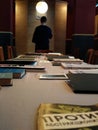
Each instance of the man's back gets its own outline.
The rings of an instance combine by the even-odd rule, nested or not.
[[[35,29],[33,36],[32,42],[36,43],[35,44],[35,50],[49,50],[49,39],[53,38],[52,37],[52,32],[50,28],[44,24],[40,24],[42,25],[37,26]]]

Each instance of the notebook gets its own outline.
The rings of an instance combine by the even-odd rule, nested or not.
[[[69,79],[69,81],[67,82],[69,86],[70,86],[73,91],[73,92],[78,93],[83,93],[86,94],[84,93],[90,94],[88,93],[93,94],[98,94],[98,74],[91,73],[93,74],[89,73],[90,74],[87,73],[83,74],[85,73],[78,74],[80,73],[76,74],[67,74],[67,75]]]

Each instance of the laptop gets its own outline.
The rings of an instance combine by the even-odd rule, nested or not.
[[[98,74],[94,74],[88,73],[89,74],[85,73],[86,74],[82,73],[80,74],[78,73],[76,74],[67,74],[68,78],[69,78],[68,85],[70,86],[74,93],[90,94],[98,94]]]

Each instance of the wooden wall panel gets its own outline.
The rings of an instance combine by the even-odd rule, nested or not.
[[[28,29],[27,22],[27,16],[28,8],[28,4],[27,0],[17,0],[16,3],[16,15],[15,20],[16,18],[15,24],[16,22],[15,27],[15,35],[16,49],[17,55],[22,54],[26,52],[27,52],[27,36],[28,32],[26,31],[28,30],[27,27]]]
[[[66,42],[65,44],[66,34],[66,30],[67,16],[67,2],[57,1],[55,7],[55,11],[56,9],[55,14],[55,34],[54,38],[55,36],[54,48],[56,52],[60,52],[64,54],[65,54],[65,46]]]

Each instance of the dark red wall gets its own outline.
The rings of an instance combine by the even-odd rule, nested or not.
[[[14,17],[15,15],[13,11],[14,9],[14,0],[1,0],[0,3],[0,31],[8,31],[13,32],[14,29],[13,28],[14,20],[15,22]]]
[[[74,21],[74,0],[67,0],[68,4],[67,18],[67,31],[66,35],[67,39],[71,39],[73,33]]]
[[[98,7],[96,10],[95,3],[96,5],[96,0],[67,0],[68,4],[68,8],[67,21],[67,39],[69,39],[73,36],[72,35],[76,33],[76,34],[80,33],[78,34],[92,34],[94,33],[95,19],[96,12],[98,15]]]
[[[95,6],[96,0],[76,0],[75,5],[75,20],[74,33],[75,33],[79,34],[77,33],[84,34],[92,34],[94,33],[95,19],[95,8],[96,10]]]

